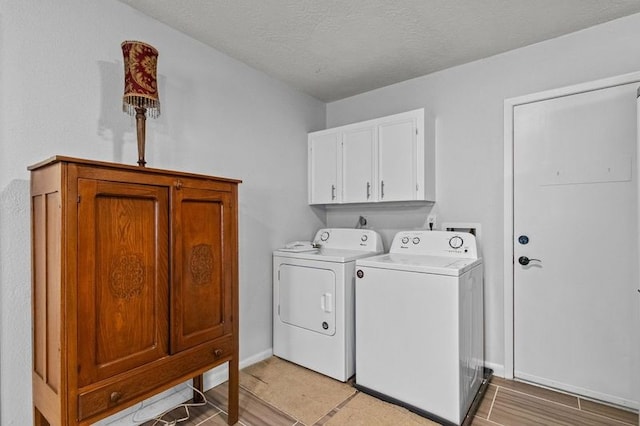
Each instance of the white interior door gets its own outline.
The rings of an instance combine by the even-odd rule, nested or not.
[[[640,319],[637,297],[637,179],[634,172],[636,151],[636,91],[639,84],[628,84],[515,106],[514,115],[514,377],[626,406],[637,407],[640,338],[637,329]]]

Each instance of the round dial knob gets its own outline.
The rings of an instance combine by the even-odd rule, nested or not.
[[[463,244],[463,240],[462,238],[458,236],[453,236],[455,237],[450,238],[449,243],[450,247],[454,249],[459,249]]]
[[[402,241],[403,244],[407,244],[409,241],[409,237],[403,237],[401,241]]]
[[[320,237],[322,241],[327,241],[329,238],[329,232],[325,231],[321,234],[321,236]]]
[[[420,238],[418,237],[414,237],[412,241],[414,245],[415,244],[418,244],[420,242]]]
[[[366,242],[368,239],[368,237],[365,233],[363,236],[362,234],[361,240],[362,242]]]

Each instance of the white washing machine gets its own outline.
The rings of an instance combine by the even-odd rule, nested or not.
[[[288,249],[281,249],[273,252],[273,347],[274,355],[321,373],[341,381],[347,381],[354,373],[354,303],[355,260],[381,253],[383,249],[380,235],[373,230],[355,229],[322,229],[317,232],[313,243],[320,248],[314,249],[308,245],[294,244]]]
[[[356,261],[356,387],[366,392],[401,405],[443,424],[462,424],[484,379],[483,330],[483,266],[478,254],[475,237],[471,234],[439,231],[403,231],[395,235],[389,253]]]

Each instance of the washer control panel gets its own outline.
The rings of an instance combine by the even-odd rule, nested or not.
[[[464,242],[463,238],[461,236],[457,235],[452,237],[449,240],[449,246],[454,249],[459,249],[463,246]]]
[[[362,250],[380,252],[382,251],[382,241],[381,237],[376,231],[368,229],[336,228],[325,228],[317,231],[312,243],[321,248],[325,248],[349,250]]]
[[[403,253],[421,255],[426,255],[447,257],[478,258],[477,243],[474,235],[469,233],[459,232],[417,230],[413,231],[401,231],[396,234],[394,238],[389,253]]]

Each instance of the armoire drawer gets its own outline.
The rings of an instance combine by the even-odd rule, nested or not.
[[[80,389],[78,400],[78,420],[83,420],[100,413],[118,406],[122,409],[144,399],[148,394],[159,392],[195,375],[194,373],[184,373],[212,368],[229,360],[233,353],[233,344],[231,336],[225,336],[211,342],[167,357],[129,372]]]

